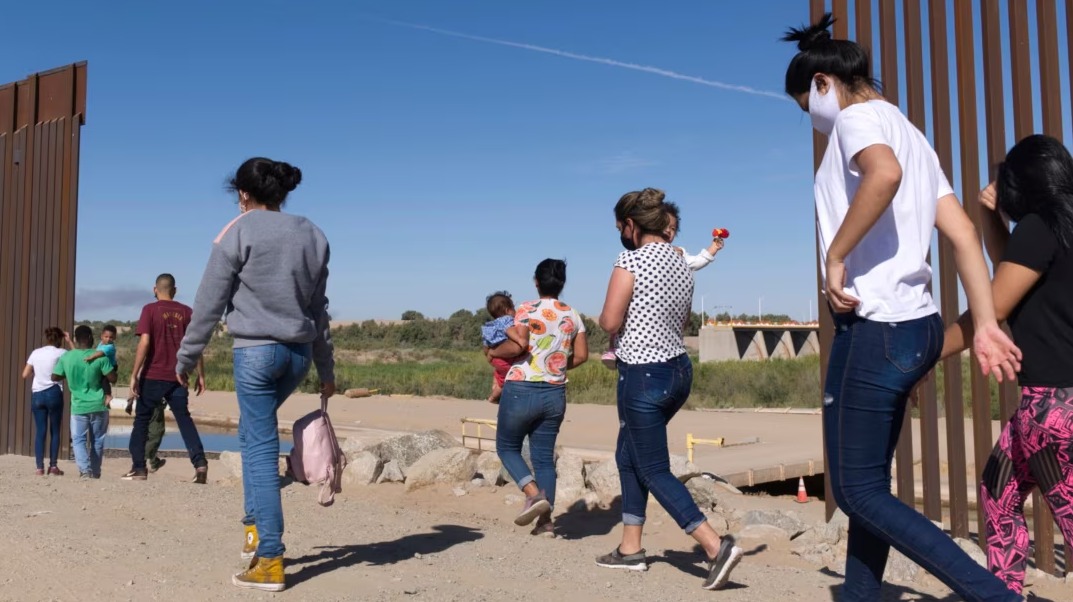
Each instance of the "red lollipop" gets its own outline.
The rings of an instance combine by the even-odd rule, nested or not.
[[[715,228],[712,233],[713,238],[717,238],[724,239],[729,238],[729,230],[722,228]]]

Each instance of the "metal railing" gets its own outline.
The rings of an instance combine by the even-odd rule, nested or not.
[[[477,449],[483,452],[482,441],[495,441],[495,437],[484,437],[482,431],[482,427],[489,427],[496,430],[497,425],[497,421],[489,419],[469,418],[461,418],[462,445],[465,447],[468,439],[477,441]],[[476,435],[468,433],[466,429],[466,424],[472,424],[476,425]]]

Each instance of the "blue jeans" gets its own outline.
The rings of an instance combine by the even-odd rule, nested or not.
[[[101,463],[105,446],[105,438],[109,421],[109,415],[107,411],[100,411],[91,413],[71,416],[71,429],[73,450],[76,464],[80,473],[99,478],[101,471]]]
[[[60,433],[62,416],[64,407],[63,389],[58,385],[54,385],[45,390],[31,393],[31,408],[35,424],[35,450],[36,468],[44,469],[44,455],[46,434],[49,436],[49,467],[55,467],[57,463],[60,441]]]
[[[133,469],[142,471],[147,468],[145,455],[150,423],[157,408],[165,402],[170,407],[193,465],[198,468],[207,466],[202,441],[188,409],[189,393],[187,388],[182,386],[176,381],[168,381],[145,379],[141,381],[138,401],[129,446]]]
[[[557,481],[554,460],[555,443],[566,412],[566,386],[540,382],[505,381],[498,409],[496,440],[497,453],[507,471],[518,486],[522,488],[534,480],[550,504],[554,507]],[[529,437],[530,452],[535,478],[521,454],[522,445],[525,436]]]
[[[1006,588],[1003,582],[972,560],[951,538],[921,514],[891,495],[891,462],[902,426],[908,396],[915,384],[935,365],[942,347],[944,324],[937,314],[904,322],[884,323],[866,320],[852,314],[836,314],[834,338],[825,385],[823,422],[831,485],[836,504],[850,517],[845,578],[841,600],[850,601],[879,600],[882,579],[891,545],[936,577],[964,599],[972,601],[1002,601],[1023,599]]]
[[[234,349],[234,378],[240,413],[238,435],[241,454],[245,515],[242,522],[247,525],[256,525],[259,539],[257,557],[272,558],[282,556],[285,550],[282,540],[284,524],[281,500],[278,462],[280,453],[277,411],[308,373],[311,365],[311,344],[272,344]]]
[[[693,379],[692,365],[688,355],[684,354],[666,362],[647,364],[618,363],[619,374],[617,401],[620,429],[616,449],[616,460],[621,478],[623,525],[643,525],[650,492],[684,531],[689,534],[707,520],[684,485],[670,471],[667,431],[667,425],[688,399]]]

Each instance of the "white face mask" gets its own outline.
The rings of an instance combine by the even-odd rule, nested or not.
[[[835,121],[841,110],[838,99],[833,86],[829,86],[826,94],[820,94],[817,88],[816,82],[813,78],[809,96],[809,112],[813,127],[822,134],[829,136],[833,129]]]

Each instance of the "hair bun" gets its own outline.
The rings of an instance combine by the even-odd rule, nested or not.
[[[652,188],[646,188],[640,192],[638,199],[638,207],[642,209],[647,209],[655,207],[663,203],[666,194],[661,190]]]
[[[790,28],[782,39],[783,41],[796,42],[798,50],[803,52],[811,49],[832,39],[830,29],[835,21],[831,13],[825,13],[818,22],[808,27],[794,28]]]
[[[302,174],[300,169],[285,162],[277,161],[273,163],[273,172],[283,189],[288,192],[293,191],[299,184],[302,178]]]

